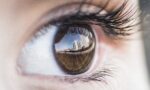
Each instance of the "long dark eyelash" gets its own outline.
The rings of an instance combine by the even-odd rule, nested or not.
[[[105,15],[98,15],[104,10],[105,10],[108,5],[110,1],[111,0],[107,0],[105,4],[101,9],[102,10],[97,11],[97,12],[88,14],[84,12],[81,11],[82,8],[86,3],[87,5],[86,0],[84,0],[81,2],[81,6],[80,4],[79,9],[77,13],[66,18],[62,18],[64,19],[60,21],[64,24],[76,23],[75,22],[83,24],[81,23],[83,23],[98,25],[104,28],[104,31],[107,35],[116,37],[119,36],[125,36],[133,34],[129,31],[134,30],[131,28],[140,24],[140,22],[133,23],[129,25],[124,26],[124,25],[137,19],[141,15],[133,16],[138,13],[138,8],[131,6],[125,11],[127,12],[123,12],[126,7],[127,7],[128,1],[129,0],[125,0],[123,3],[118,9],[111,12]],[[89,2],[88,4],[90,4]]]

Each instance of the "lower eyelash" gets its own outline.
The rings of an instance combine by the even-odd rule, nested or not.
[[[106,77],[111,77],[112,75],[111,71],[112,72],[110,69],[103,69],[99,71],[97,71],[97,72],[87,76],[83,76],[73,77],[69,77],[67,76],[60,80],[71,83],[75,83],[80,81],[81,82],[86,82],[95,81],[100,82],[107,83]]]

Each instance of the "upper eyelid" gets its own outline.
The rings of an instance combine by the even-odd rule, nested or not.
[[[58,12],[59,9],[60,11],[63,10],[62,8],[58,7],[56,7],[56,8],[51,11],[52,10],[49,11],[50,10],[46,10],[48,11],[43,14],[41,16],[38,20],[35,21],[35,24],[34,22],[32,26],[36,27],[35,28],[31,28],[31,32],[32,31],[30,35],[31,36],[26,37],[27,39],[28,40],[24,41],[24,43],[30,39],[30,38],[34,36],[35,33],[41,30],[41,28],[42,28],[48,25],[48,23],[49,25],[52,20],[54,16],[55,17]],[[115,39],[120,40],[123,40],[121,39],[125,40],[127,40],[123,37],[120,39],[120,38],[113,37],[112,41],[113,40],[117,40]],[[79,6],[80,3],[75,3],[77,4],[73,3],[69,3],[68,5],[72,5],[76,4],[75,5]],[[68,8],[68,6],[67,7],[65,3],[65,7],[64,4],[62,7],[64,6],[65,9],[68,10],[71,8]],[[53,11],[56,10],[55,12]],[[71,11],[73,10],[69,10]],[[61,14],[60,15],[61,17]]]
[[[109,12],[114,11],[112,10],[117,9],[115,8],[119,6],[120,5],[116,5],[116,7],[112,7],[115,5],[112,5],[111,0],[106,0],[106,2],[105,2],[101,0],[83,0],[79,1],[74,1],[66,3],[63,4],[55,7],[50,10],[49,10],[41,16],[44,17],[49,16],[50,20],[55,17],[51,17],[51,16],[55,16],[56,18],[56,14],[57,14],[61,13],[58,11],[63,11],[64,14],[64,10],[66,13],[66,11],[71,12],[71,14],[78,12],[79,8],[81,7],[82,8],[82,1],[87,1],[83,3],[85,5],[89,5],[89,7],[92,6],[97,7],[97,8],[105,10]],[[123,0],[120,0],[117,2],[121,1]],[[97,1],[100,3],[95,2]],[[124,1],[129,1],[127,0],[126,0]],[[121,5],[122,4],[118,3],[119,4]],[[71,10],[72,7],[73,10]],[[106,6],[108,7],[105,7]]]
[[[61,13],[58,11],[67,11],[69,12],[65,14],[67,14],[71,12],[73,12],[70,14],[76,13],[81,3],[80,1],[78,2],[74,2],[63,4],[59,6],[57,6],[49,10],[48,10],[40,16],[38,20],[34,21],[36,22],[32,24],[37,24],[37,21],[40,27],[37,28],[39,28],[43,26],[43,23],[49,23],[49,21],[51,21],[55,18],[53,17],[57,18],[64,15],[60,14],[62,15],[58,14]],[[99,8],[103,8],[103,5],[99,5],[98,3],[98,5],[93,3],[86,2],[86,4],[88,4],[92,6],[95,6]],[[71,7],[76,6],[72,11],[70,7],[71,5]],[[66,9],[68,10],[65,10]]]
[[[133,8],[130,8],[126,12],[123,11],[125,10],[125,8],[127,8],[128,6],[127,4],[128,4],[128,0],[125,0],[125,2],[122,4],[123,5],[118,8],[118,9],[116,9],[116,11],[114,11],[111,13],[110,14],[108,13],[108,15],[111,15],[110,21],[112,17],[114,20],[119,20],[119,21],[115,21],[117,23],[116,25],[122,25],[129,22],[131,22],[137,19],[138,17],[133,18],[133,20],[129,19],[135,16],[133,14],[136,14],[137,12],[136,10],[129,10]],[[132,26],[135,26],[138,25],[138,23],[133,24],[132,26],[125,26],[125,27],[122,27],[120,28],[118,26],[115,27],[113,26],[113,28],[115,28],[115,29],[123,29],[123,28],[126,29],[129,28],[130,29]],[[120,18],[119,19],[115,17],[118,17],[121,16],[122,18]],[[129,15],[130,13],[132,13],[132,15]],[[59,18],[64,18],[63,16]],[[58,21],[60,21],[60,19],[57,19]],[[105,6],[104,6],[104,10],[105,10]],[[78,15],[76,13],[74,15]],[[125,35],[125,33],[121,33]],[[68,19],[69,15],[67,16]],[[113,23],[109,21],[110,23]],[[116,34],[119,34],[119,33],[116,33]],[[127,16],[128,14],[129,16]],[[123,15],[124,17],[122,17]],[[127,33],[126,35],[128,35]],[[93,17],[93,16],[90,16]],[[113,15],[115,15],[113,16]],[[132,16],[130,17],[130,16]],[[96,7],[97,7],[97,6]],[[107,6],[106,7],[107,7]],[[82,7],[81,8],[82,8]],[[134,8],[133,9],[134,9]],[[102,9],[103,10],[103,9]],[[100,12],[101,12],[101,11]],[[135,11],[135,12],[134,11]],[[124,13],[123,12],[124,12]],[[134,12],[134,13],[133,12]],[[73,14],[73,13],[72,13]],[[64,15],[65,16],[65,15]],[[71,15],[70,15],[71,16]],[[109,17],[109,16],[108,17]],[[127,16],[127,17],[126,16]],[[71,18],[70,18],[71,19]],[[56,21],[57,22],[57,21]],[[115,25],[115,24],[114,24]],[[112,26],[111,26],[112,27]]]
[[[70,4],[76,4],[74,3],[78,4],[78,7],[81,2],[80,0],[79,1],[77,0],[73,2],[71,0],[69,3],[63,4],[59,6],[57,6],[51,9],[49,7],[48,10],[43,10],[46,12],[41,13],[41,14],[38,19],[33,22],[33,24],[27,29],[32,29],[30,30],[31,32],[33,28],[35,31],[36,28],[36,30],[42,27],[44,23],[48,23],[50,20],[51,22],[51,20],[53,17],[54,15],[55,17],[56,13],[54,12],[55,10],[58,11],[56,10],[62,7],[60,6],[64,7],[62,6],[66,6]],[[97,5],[93,3],[92,3],[92,5]],[[104,5],[98,5],[99,7]],[[90,1],[88,0],[86,0],[88,1]],[[92,0],[90,0],[91,2]],[[94,0],[92,1],[96,1]],[[99,1],[100,1],[101,0],[99,0]],[[110,0],[108,0],[108,1],[109,1]],[[103,2],[103,1],[102,0],[102,2]],[[47,1],[47,3],[48,3],[48,2]],[[63,11],[63,10],[62,9],[62,11]],[[45,19],[45,17],[46,17],[46,18]],[[33,27],[33,26],[34,26],[35,27]],[[34,34],[34,31],[33,32]],[[52,17],[51,17],[51,16],[52,16]]]
[[[67,15],[70,14],[74,14],[78,11],[79,5],[80,7],[81,2],[75,2],[73,3],[67,3],[60,6],[58,6],[50,10],[48,10],[43,14],[39,17],[39,19],[35,21],[36,22],[32,24],[34,25],[35,23],[36,27],[32,29],[34,29],[34,30],[32,34],[32,35],[36,32],[38,32],[43,26],[47,26],[45,25],[52,23],[50,22],[54,20],[54,17],[58,19],[59,16],[59,18],[65,16],[65,14]],[[91,4],[92,7],[94,5],[95,6],[95,4]],[[64,14],[63,16],[61,12],[63,11],[63,13]],[[64,12],[65,11],[69,12],[67,13],[64,13]],[[97,6],[96,7],[97,7],[101,8],[100,7],[99,5]],[[69,7],[74,7],[72,9]],[[129,0],[125,0],[127,1]],[[70,13],[71,12],[73,13]],[[39,25],[36,25],[37,24]]]
[[[76,8],[73,9],[79,8],[78,7],[80,3],[81,2],[77,2],[75,3],[70,3],[64,4],[60,6],[58,6],[53,9],[49,10],[50,9],[46,10],[43,14],[42,12],[41,15],[37,18],[39,19],[37,19],[27,28],[28,34],[27,33],[24,37],[23,35],[23,38],[26,38],[23,42],[21,46],[23,46],[26,41],[27,43],[28,39],[29,41],[31,37],[42,28],[48,24],[51,22],[49,21],[53,21],[51,20],[55,18],[53,17],[58,18],[56,16],[57,14],[59,18],[61,16],[63,15],[60,14],[58,15],[59,11],[64,11],[65,8],[66,9],[68,10],[71,8],[68,9],[69,6],[74,5],[76,5]],[[70,10],[72,12],[74,10]],[[61,7],[64,7],[64,9],[63,8]],[[66,13],[67,14],[70,12]],[[67,7],[65,7],[66,5]]]

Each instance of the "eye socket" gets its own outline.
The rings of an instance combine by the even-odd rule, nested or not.
[[[130,16],[130,10],[126,12],[124,13],[126,14],[121,14],[123,9],[126,5],[126,1],[121,7],[114,11],[109,13],[104,13],[102,14],[103,11],[105,11],[105,7],[104,7],[98,12],[87,13],[80,11],[80,13],[73,13],[67,12],[63,13],[66,14],[61,16],[61,15],[59,11],[58,13],[53,13],[50,19],[51,21],[45,21],[48,22],[52,22],[50,23],[45,23],[43,28],[40,28],[40,32],[39,30],[32,39],[28,42],[26,44],[22,50],[20,57],[18,61],[18,65],[23,73],[31,74],[52,75],[65,75],[72,74],[72,75],[84,73],[88,71],[88,70],[92,68],[92,72],[96,72],[95,67],[93,63],[97,63],[97,62],[102,55],[101,55],[96,59],[92,58],[97,54],[96,50],[102,49],[100,45],[99,42],[103,43],[101,42],[105,41],[100,39],[103,37],[102,39],[109,37],[108,40],[111,37],[116,38],[118,36],[122,36],[129,35],[129,32],[126,32],[132,30],[132,26],[136,25],[134,23],[130,26],[126,26],[127,23],[131,22],[136,19],[132,19],[130,18],[134,16],[131,14]],[[84,38],[88,37],[82,33],[78,32],[71,36],[66,32],[71,31],[73,30],[71,29],[77,29],[77,27],[81,31],[86,31],[86,35],[88,32],[90,37],[88,40],[93,39],[91,40],[92,46],[89,42],[89,47],[88,46],[81,49],[80,49],[65,51],[65,56],[63,54],[63,60],[59,53],[59,56],[58,53],[58,45],[65,46],[67,45],[62,45],[62,43],[59,43],[65,36],[71,39],[75,40],[74,36],[82,36],[82,39],[81,38],[77,37],[77,41],[82,41],[83,37]],[[70,58],[69,54],[72,53],[73,55],[79,53],[80,50],[80,54],[81,53],[85,52],[87,48],[91,48],[92,48],[91,53],[90,55],[85,55],[88,56],[88,59],[81,59],[84,60],[80,62],[84,62],[85,60],[84,65],[77,64],[73,65],[75,63],[71,62],[72,64],[70,67]],[[94,25],[99,26],[101,30],[95,30],[98,32],[94,32],[93,28],[90,26]],[[71,42],[67,42],[67,39],[63,41],[66,42],[71,46],[73,45]],[[52,19],[53,14],[54,14],[59,18],[56,18]],[[62,37],[56,37],[61,33],[65,33],[63,35],[59,35]],[[71,60],[76,61],[78,60],[74,58]],[[82,57],[81,54],[77,58]],[[74,46],[79,48],[79,45]],[[100,50],[98,53],[99,54],[102,50]],[[86,43],[83,44],[82,42],[83,47]],[[66,47],[68,50],[69,46]],[[69,56],[69,59],[66,57],[67,56]],[[61,25],[56,25],[59,23]],[[60,14],[60,15],[57,16],[57,14]],[[75,32],[77,31],[79,30],[75,30]],[[93,67],[90,66],[94,66],[93,70]],[[99,33],[102,32],[104,33]],[[93,49],[92,47],[93,44]],[[81,66],[80,68],[78,67]]]
[[[54,41],[55,45],[54,46],[54,51],[56,58],[57,61],[60,66],[66,73],[71,74],[78,74],[82,73],[86,71],[90,68],[94,54],[96,41],[93,32],[92,28],[88,25],[84,24],[78,24],[74,23],[76,24],[68,24],[62,25],[60,26],[58,31],[55,36]]]

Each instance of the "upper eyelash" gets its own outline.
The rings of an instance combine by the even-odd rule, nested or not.
[[[98,25],[104,27],[104,31],[107,35],[116,37],[119,36],[124,36],[131,35],[132,33],[128,31],[131,31],[133,27],[140,24],[140,21],[126,26],[122,26],[125,25],[127,23],[131,22],[137,19],[141,15],[137,15],[136,17],[133,15],[138,13],[138,8],[137,8],[130,6],[126,12],[122,13],[125,8],[127,7],[128,1],[129,0],[125,0],[121,6],[116,10],[109,13],[105,15],[100,16],[99,13],[100,13],[104,10],[106,9],[107,5],[108,5],[110,0],[108,0],[104,6],[103,5],[102,9],[97,12],[88,14],[86,13],[84,13],[80,10],[84,4],[89,4],[90,6],[90,3],[86,3],[86,0],[83,0],[83,2],[81,2],[81,4],[78,9],[79,9],[78,12],[72,15],[64,17],[61,18],[63,18],[61,21],[61,19],[58,21],[54,21],[57,22],[62,22],[60,23],[65,24],[77,22],[82,24],[83,23]],[[94,22],[94,23],[92,22],[93,20]]]

